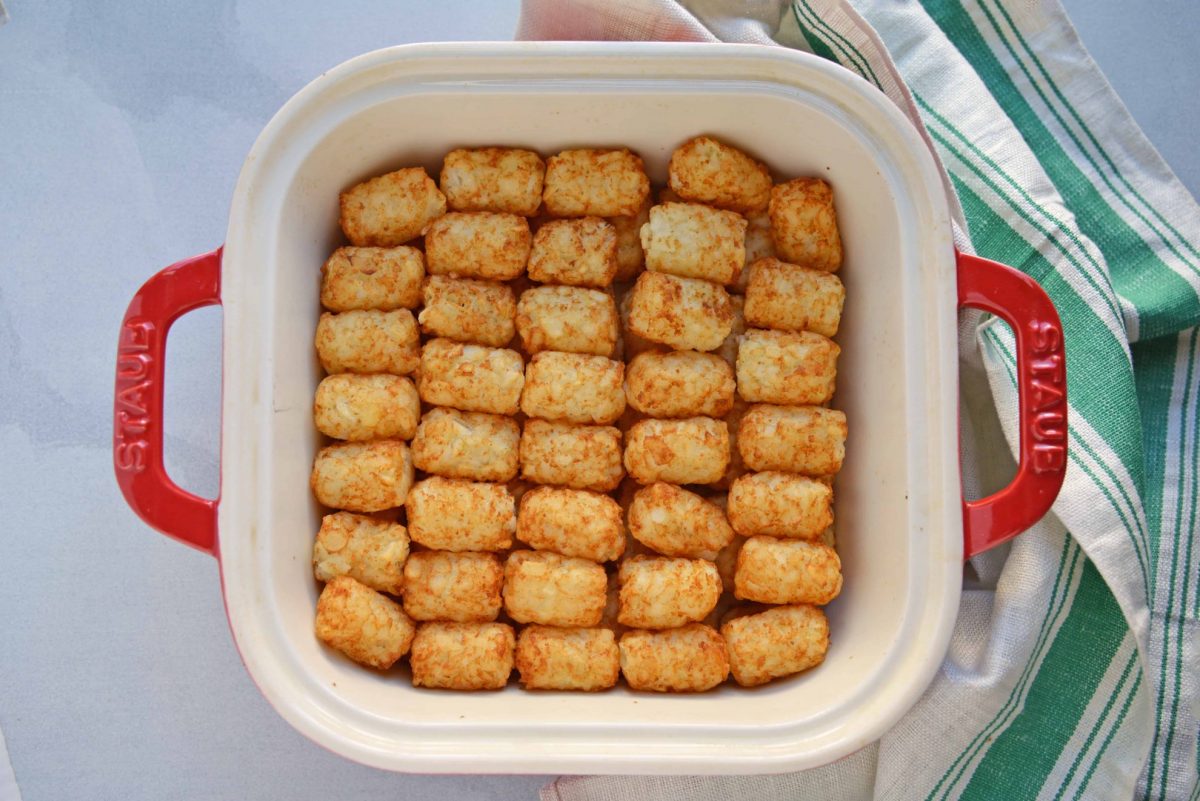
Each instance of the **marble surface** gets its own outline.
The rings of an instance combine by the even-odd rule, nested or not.
[[[127,509],[112,480],[110,446],[112,378],[118,319],[141,282],[161,266],[220,244],[236,173],[258,130],[287,98],[319,72],[362,51],[407,41],[511,38],[518,2],[359,2],[352,8],[304,0],[145,3],[5,0],[12,20],[0,29],[0,354],[6,372],[0,383],[0,563],[6,575],[0,586],[0,727],[24,801],[59,799],[262,799],[391,798],[516,799],[534,797],[543,777],[395,775],[359,766],[326,752],[297,734],[268,707],[239,662],[225,623],[215,562],[151,532]],[[1084,37],[1149,134],[1193,191],[1200,189],[1200,161],[1193,143],[1200,121],[1200,57],[1189,36],[1200,22],[1200,3],[1162,2],[1153,14],[1119,14],[1120,2],[1069,0]],[[220,312],[210,308],[184,317],[171,333],[166,412],[168,468],[180,485],[204,495],[216,493]]]

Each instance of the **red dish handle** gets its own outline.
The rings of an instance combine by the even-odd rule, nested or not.
[[[116,479],[127,502],[144,521],[161,532],[213,556],[217,551],[217,501],[199,497],[180,488],[168,476],[163,465],[163,396],[164,362],[167,334],[174,321],[191,310],[220,303],[221,248],[212,252],[176,263],[153,276],[137,291],[126,312],[119,337],[115,390],[113,451]]]
[[[1006,320],[1015,334],[1019,400],[1019,464],[1015,479],[1004,489],[979,501],[963,501],[964,559],[969,558],[1010,539],[1034,524],[1050,509],[1063,483],[1066,467],[1067,402],[1064,344],[1061,321],[1048,295],[1031,277],[1005,265],[973,255],[957,253],[958,304],[988,311]]]

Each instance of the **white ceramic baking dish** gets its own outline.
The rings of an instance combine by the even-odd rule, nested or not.
[[[970,553],[1017,532],[1045,513],[1062,480],[1062,348],[1053,309],[1037,285],[1008,268],[955,254],[945,193],[933,160],[916,131],[884,95],[834,64],[781,49],[728,45],[509,43],[405,46],[368,53],[328,71],[293,97],[266,127],[246,160],[236,188],[225,248],[162,270],[137,293],[121,329],[113,457],[121,489],[147,523],[219,558],[229,622],[247,669],[277,711],[305,735],[341,755],[381,768],[417,772],[750,773],[795,770],[832,761],[875,740],[915,702],[942,661],[958,605],[965,533]],[[821,175],[836,186],[847,290],[837,405],[850,417],[849,455],[837,486],[838,541],[845,572],[845,591],[829,608],[833,643],[823,666],[752,691],[729,686],[696,696],[638,694],[621,688],[602,694],[527,693],[514,686],[494,694],[415,690],[400,670],[384,675],[356,666],[318,643],[311,630],[318,587],[311,574],[311,548],[321,512],[308,491],[309,466],[320,443],[311,421],[311,401],[321,373],[312,349],[320,264],[341,241],[337,225],[338,190],[398,166],[422,164],[436,176],[442,154],[453,147],[511,143],[549,153],[571,146],[627,145],[641,154],[654,181],[662,183],[669,152],[683,140],[703,131],[741,146],[771,163],[780,176]],[[958,471],[956,309],[965,302],[1005,315],[1017,332],[1022,362],[1023,459],[1020,477],[1004,494],[963,506]],[[187,310],[213,302],[224,306],[221,486],[219,501],[198,498],[173,486],[162,469],[162,360],[169,323]]]

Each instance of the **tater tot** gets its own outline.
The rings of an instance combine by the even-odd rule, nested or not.
[[[607,578],[603,567],[586,559],[569,557],[546,551],[517,550],[511,553],[505,563],[503,592],[505,612],[516,622],[572,627],[592,627],[599,625],[606,603]]]
[[[480,211],[510,213],[529,217],[536,214],[541,203],[545,166],[540,156],[532,151],[513,148],[487,147],[475,149],[456,149],[446,155],[440,176],[440,186],[450,208],[455,211]]]
[[[825,180],[814,178],[799,178],[774,187],[771,191],[769,213],[775,247],[784,260],[804,267],[827,272],[837,271],[841,265],[843,256],[841,239],[839,235],[832,188]]]
[[[628,474],[640,483],[647,484],[660,481],[678,484],[699,484],[716,482],[723,476],[730,458],[730,439],[725,421],[702,417],[674,420],[645,419],[634,424],[627,434],[624,461]]]
[[[742,337],[746,330],[744,312],[744,297],[737,295],[731,295],[731,306],[733,313],[733,320],[729,334],[718,349],[713,352],[722,359],[732,368],[736,369],[736,363]]]
[[[459,690],[481,690],[500,689],[505,686],[513,669],[515,638],[512,627],[504,623],[486,622],[480,623],[428,622],[420,625],[413,640],[410,658],[413,685],[419,687]]]
[[[432,221],[446,213],[447,204],[445,198],[423,168],[415,167],[400,170],[370,179],[340,194],[340,222],[342,230],[354,246],[394,247],[403,244],[421,235]]]
[[[624,553],[625,539],[621,508],[614,499],[606,495],[589,491],[557,487],[539,487],[529,491],[522,497],[517,517],[517,537],[532,548],[557,552],[566,556],[585,558],[598,562],[613,561]]]
[[[504,281],[515,278],[524,272],[530,250],[532,237],[527,220],[519,215],[484,212],[451,212],[431,223],[425,237],[425,248],[428,274]]]
[[[727,510],[729,522],[737,533],[745,536],[764,535],[783,538],[819,539],[822,532],[833,523],[833,492],[828,485],[807,477],[781,472],[770,471],[745,475],[735,480],[729,490]]]
[[[515,332],[516,298],[511,287],[501,283],[471,279],[458,279],[445,276],[430,276],[425,282],[423,290],[424,305],[417,318],[423,333],[463,342],[470,342],[493,347],[502,347],[511,341]]]
[[[348,576],[336,576],[327,583],[318,599],[315,627],[316,637],[358,663],[381,670],[389,668],[408,651],[414,637],[414,625],[399,604]]]
[[[446,551],[500,551],[511,547],[517,524],[515,501],[507,486],[501,484],[451,479],[434,476],[418,482],[410,489],[405,505],[409,535],[413,541],[430,548]]]
[[[412,444],[413,463],[419,470],[449,478],[459,478],[481,481],[506,482],[515,477],[517,472],[520,436],[520,425],[510,418],[491,414],[463,412],[444,408],[434,408],[423,416]]]
[[[629,507],[628,520],[630,533],[638,540],[655,551],[668,556],[703,558],[714,554],[729,544],[735,533],[726,519],[724,511],[720,507],[696,494],[671,484],[656,482],[637,491]]]
[[[328,373],[386,373],[405,375],[414,371],[420,362],[420,348],[419,335],[414,317],[407,309],[389,311],[357,310],[337,314],[323,313],[319,320],[315,337],[315,344],[322,367]]]
[[[764,211],[747,213],[746,218],[748,223],[744,242],[745,252],[745,259],[743,268],[738,277],[737,282],[730,287],[730,291],[744,295],[748,283],[751,265],[761,259],[768,258],[773,258],[777,256],[771,231],[769,215]]]
[[[828,337],[835,336],[839,327],[845,296],[844,288],[838,276],[772,259],[763,259],[752,265],[745,296],[745,317],[747,326],[792,331],[809,330]]]
[[[840,411],[811,406],[799,407],[758,404],[750,408],[742,419],[738,433],[737,444],[745,464],[752,470],[793,472],[809,476],[822,476],[837,473],[843,464],[848,427],[845,414]]]
[[[835,550],[823,544],[799,540],[788,540],[756,535],[746,540],[738,554],[734,578],[734,594],[738,599],[774,604],[807,603],[823,605],[836,598],[842,587],[841,562]]]
[[[420,415],[420,399],[413,383],[409,378],[386,374],[339,374],[325,377],[318,386],[314,402],[314,423],[319,432],[336,439],[355,441],[385,438],[411,439],[415,433]]]
[[[645,556],[634,556],[623,561],[619,573],[620,589],[618,622],[631,628],[654,629],[672,628],[701,620],[715,607],[723,588],[718,570],[712,562],[702,559],[668,558]]]
[[[608,357],[613,356],[619,334],[619,321],[614,297],[603,291],[578,287],[545,286],[527,290],[521,294],[517,308],[516,327],[526,351],[531,355],[546,350],[593,354]]]
[[[653,342],[634,333],[629,326],[629,319],[633,297],[633,292],[631,290],[623,293],[618,304],[618,311],[621,327],[621,336],[622,356],[628,363],[640,354],[650,351],[662,351],[667,347],[660,343]]]
[[[649,211],[652,203],[648,195],[646,200],[636,215],[611,217],[607,220],[615,228],[617,239],[617,270],[613,280],[622,282],[634,279],[644,269],[644,255],[640,235],[641,228],[649,219]]]
[[[648,223],[642,227],[640,236],[645,256],[646,269],[687,278],[698,278],[721,284],[735,283],[744,265],[744,241],[747,222],[739,214],[698,204],[669,203],[653,207],[650,211]]]
[[[612,283],[617,269],[617,230],[609,223],[598,217],[583,217],[574,219],[552,220],[541,226],[534,236],[528,264],[528,275],[531,280],[556,284],[603,288]]]
[[[417,621],[438,620],[461,622],[479,622],[495,620],[501,607],[501,589],[503,582],[503,568],[500,559],[492,553],[429,551],[417,551],[410,555],[404,567],[403,604],[407,614]]]
[[[823,661],[829,646],[829,626],[824,612],[817,607],[805,604],[774,607],[758,613],[736,617],[721,625],[721,633],[727,645],[732,676],[739,685],[749,687],[761,685],[775,678],[794,674],[815,666]]]
[[[547,159],[543,198],[546,212],[554,217],[574,217],[592,215],[602,217],[635,215],[650,192],[650,184],[640,157],[627,150],[580,149],[563,151]]]
[[[462,343],[447,339],[439,338],[428,341],[422,350],[421,365],[417,385],[421,400],[429,404],[454,408],[462,410],[512,415],[519,409],[521,393],[525,382],[523,360],[517,351]]]
[[[373,309],[379,310],[412,309],[419,305],[421,300],[421,284],[424,277],[424,257],[420,250],[405,246],[390,248],[356,247],[339,247],[325,263],[322,269],[321,302],[326,309],[336,312]]]
[[[724,209],[746,212],[766,209],[771,196],[772,179],[766,166],[737,149],[707,136],[700,136],[687,141],[673,152],[668,167],[668,186],[682,198]]]
[[[552,351],[543,351],[533,356],[526,369],[525,385],[520,400],[520,410],[530,417],[575,423],[608,424],[618,419],[625,410],[626,400],[623,383],[625,369],[623,363],[600,356]]]
[[[827,402],[833,397],[836,381],[836,367],[841,348],[827,337],[808,331],[798,332],[749,329],[740,340],[737,358],[737,385],[739,395],[748,402],[761,402],[784,405],[819,405]]]
[[[612,631],[605,628],[565,628],[537,625],[529,625],[522,630],[516,642],[515,664],[525,689],[597,691],[615,686],[619,676],[619,649]]]
[[[529,419],[525,424],[520,443],[521,478],[537,483],[606,492],[616,489],[624,475],[621,458],[621,433],[616,427],[576,425]]]
[[[644,272],[638,278],[630,295],[629,329],[638,336],[682,350],[710,351],[719,347],[729,333],[732,325],[732,311],[729,295],[721,286],[704,280],[674,276],[656,272]]]
[[[711,627],[695,623],[678,628],[659,631],[631,630],[622,635],[619,643],[621,671],[631,689],[643,691],[668,692],[700,692],[708,690],[722,683],[729,676],[729,661],[724,639]]]
[[[642,413],[652,417],[664,418],[702,416],[722,417],[732,409],[735,389],[734,372],[726,362],[716,355],[691,351],[642,352],[631,360],[625,378],[629,404]]]
[[[327,582],[338,576],[349,576],[374,590],[399,595],[403,586],[403,568],[409,552],[409,537],[403,525],[347,512],[338,512],[323,517],[313,550],[314,575],[318,580]]]
[[[361,443],[352,442],[330,445],[321,450],[314,461],[310,481],[313,492],[319,503],[334,508],[357,512],[374,512],[397,507],[403,504],[413,479],[414,464],[409,449],[403,441],[391,439]]]
[[[626,519],[632,503],[638,492],[643,486],[631,478],[625,478],[616,492],[616,499]],[[651,549],[631,535],[626,527],[626,543],[624,555],[629,556],[648,553],[652,553]]]

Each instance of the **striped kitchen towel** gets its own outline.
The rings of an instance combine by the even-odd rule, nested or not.
[[[564,777],[543,789],[543,799],[749,798],[1010,799],[1200,799],[1197,764],[1200,588],[1200,453],[1200,209],[1146,140],[1086,52],[1057,0],[707,0],[620,2],[601,0],[525,0],[519,39],[685,39],[770,44],[807,50],[838,63],[882,89],[918,126],[941,163],[953,196],[960,247],[1021,269],[1039,281],[1058,305],[1066,334],[1070,404],[1069,468],[1053,513],[1010,545],[978,557],[967,566],[962,606],[944,666],[919,703],[876,744],[838,763],[814,771],[767,777]],[[986,315],[971,312],[960,319],[964,486],[977,495],[997,487],[1013,470],[1017,421],[1013,339],[1009,328]]]

